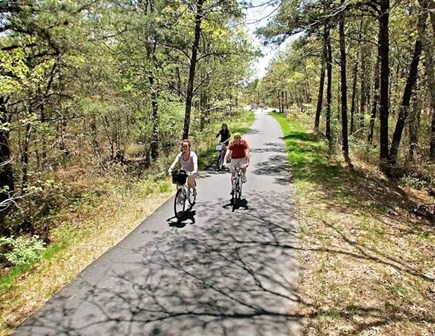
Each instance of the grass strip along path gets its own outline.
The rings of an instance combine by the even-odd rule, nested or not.
[[[324,141],[308,130],[312,123],[310,118],[304,114],[293,114],[286,116],[274,114],[282,127],[292,173],[292,178],[296,188],[296,204],[295,220],[299,234],[298,260],[300,271],[300,287],[301,303],[299,312],[304,318],[305,335],[399,335],[404,336],[435,335],[435,262],[435,227],[412,215],[409,208],[421,201],[417,193],[393,184],[386,179],[373,167],[352,157],[355,170],[347,170],[341,162],[332,159]]]

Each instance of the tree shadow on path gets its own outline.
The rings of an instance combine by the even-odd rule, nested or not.
[[[137,244],[125,240],[118,247],[123,252],[117,254],[107,253],[103,259],[107,261],[107,267],[101,267],[101,277],[95,277],[96,270],[85,271],[72,288],[66,288],[50,300],[45,309],[31,317],[19,331],[18,335],[178,335],[266,335],[299,335],[299,316],[293,311],[298,299],[296,284],[297,275],[293,251],[296,234],[289,219],[291,209],[287,205],[278,210],[273,202],[263,201],[260,206],[251,211],[234,212],[229,221],[228,210],[219,207],[223,200],[219,199],[212,204],[197,204],[196,219],[203,218],[202,224],[192,226],[187,230],[178,230],[156,233],[151,241]],[[260,194],[250,193],[247,197],[253,204],[263,200]]]

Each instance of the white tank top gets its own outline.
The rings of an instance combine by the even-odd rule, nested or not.
[[[196,152],[190,151],[190,154],[188,159],[186,160],[184,160],[183,156],[183,152],[179,153],[178,157],[179,159],[179,163],[182,168],[188,172],[190,172],[194,171],[194,158],[197,158]]]

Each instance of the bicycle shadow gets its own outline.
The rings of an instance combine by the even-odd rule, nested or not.
[[[236,203],[233,207],[233,200],[231,199],[230,198],[229,203],[226,204],[222,206],[222,207],[226,209],[230,207],[232,207],[232,212],[233,212],[237,209],[249,210],[248,204],[248,200],[244,198],[241,199],[236,201]]]
[[[186,210],[181,218],[176,218],[178,217],[174,216],[171,217],[166,220],[168,223],[170,227],[183,228],[188,224],[195,224],[195,220],[196,210],[195,210],[190,209]]]

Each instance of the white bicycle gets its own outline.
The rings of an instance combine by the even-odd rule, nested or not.
[[[222,170],[223,166],[224,159],[227,148],[225,143],[220,142],[220,143],[217,144],[215,148],[219,153],[218,159],[217,164],[218,162],[218,169],[219,171]]]
[[[248,164],[246,164],[240,165],[238,164],[234,166],[235,173],[233,177],[232,178],[232,195],[231,202],[233,207],[233,211],[237,208],[241,199],[242,195],[242,184],[243,186],[242,176],[243,174],[242,169],[248,166]]]
[[[176,184],[178,189],[175,196],[174,203],[174,214],[178,219],[182,219],[187,211],[191,209],[195,203],[196,199],[196,195],[193,189],[188,187],[187,183],[187,177],[192,174],[182,169],[177,169],[172,172],[172,180],[174,184]]]

